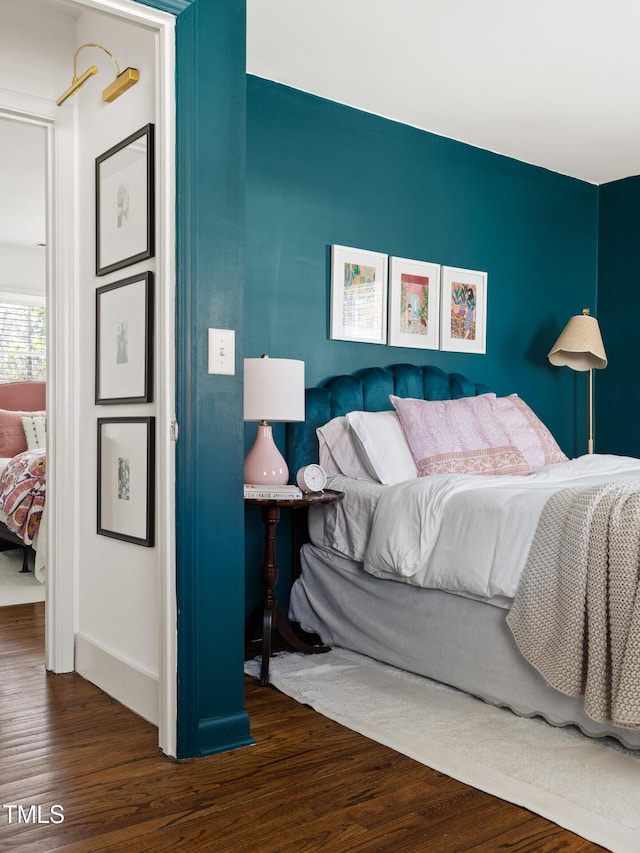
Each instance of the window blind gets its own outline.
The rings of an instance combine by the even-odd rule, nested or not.
[[[0,382],[35,381],[46,381],[46,308],[42,305],[25,304],[0,301]]]

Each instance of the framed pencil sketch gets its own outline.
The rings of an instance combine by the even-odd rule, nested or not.
[[[97,497],[97,533],[106,536],[149,547],[154,545],[155,491],[155,419],[151,417],[130,417],[126,418],[98,418]]]
[[[100,276],[154,256],[155,213],[154,168],[154,124],[148,124],[96,158],[95,165],[96,275]]]
[[[96,405],[147,402],[153,402],[153,328],[154,304],[153,273],[148,271],[101,287],[96,290],[96,353],[95,376],[95,401]]]
[[[447,351],[474,353],[486,353],[487,277],[488,273],[451,267],[442,267],[441,301],[441,349]]]
[[[440,265],[432,263],[394,257],[389,258],[389,328],[388,341],[389,345],[415,348],[439,349],[440,304]]]
[[[385,344],[387,336],[387,256],[381,253],[335,245],[331,246],[331,284],[330,339]]]

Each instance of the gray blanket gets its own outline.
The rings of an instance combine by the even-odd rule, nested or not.
[[[584,695],[585,712],[597,722],[610,722],[625,728],[640,728],[640,479],[584,489],[566,489],[551,497],[542,513],[515,599],[506,621],[523,655],[543,676],[552,687],[568,695]]]

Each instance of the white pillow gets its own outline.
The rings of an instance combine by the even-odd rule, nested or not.
[[[375,481],[361,458],[357,448],[354,444],[353,437],[346,416],[337,416],[316,430],[319,442],[319,462],[327,474],[338,473],[356,479]]]
[[[361,455],[370,471],[380,483],[388,485],[417,478],[419,473],[396,412],[391,410],[379,412],[354,411],[346,416],[350,427],[357,439]]]
[[[22,423],[28,450],[32,450],[46,447],[46,418],[42,416],[28,416],[22,418]]]

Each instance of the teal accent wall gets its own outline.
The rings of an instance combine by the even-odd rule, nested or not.
[[[640,415],[640,402],[636,350],[639,335],[638,316],[635,310],[635,286],[639,279],[640,259],[640,177],[633,177],[600,186],[599,273],[597,315],[608,359],[607,369],[594,371],[595,421],[594,435],[596,452],[640,456],[640,437],[637,426]]]
[[[598,189],[592,185],[372,115],[253,76],[247,76],[247,155],[245,275],[245,358],[263,354],[305,360],[307,385],[366,366],[407,362],[432,365],[465,374],[473,381],[486,383],[499,394],[518,392],[548,425],[569,457],[586,451],[586,413],[584,391],[573,370],[551,367],[546,355],[570,316],[587,305],[595,307],[597,271]],[[329,340],[330,245],[352,246],[398,256],[488,272],[487,355],[458,354]],[[259,544],[253,539],[254,519],[247,518],[247,613],[260,589],[251,562],[259,555]],[[248,446],[256,432],[253,425],[245,431]],[[286,596],[286,581],[283,577],[281,598]],[[283,430],[274,431],[281,446]]]
[[[244,454],[241,369],[232,377],[207,374],[207,327],[236,329],[237,365],[242,359],[244,250],[245,127],[245,0],[193,0],[189,3],[176,0],[149,0],[148,5],[176,13],[177,199],[177,291],[176,356],[177,412],[181,432],[176,447],[177,598],[178,602],[178,758],[214,753],[252,743],[244,701],[243,651],[244,571],[242,468]]]

